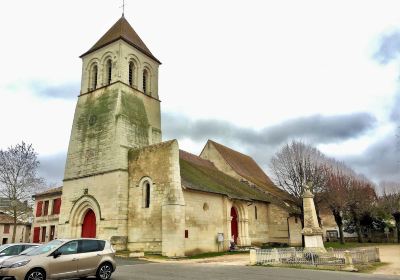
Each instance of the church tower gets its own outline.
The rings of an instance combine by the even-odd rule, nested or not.
[[[161,129],[160,102],[158,92],[158,68],[161,63],[150,51],[123,15],[89,50],[82,55],[82,70],[81,89],[76,107],[69,145],[65,170],[61,212],[59,226],[59,237],[93,237],[106,238],[122,245],[127,235],[128,175],[128,151],[132,148],[138,148],[161,142]]]

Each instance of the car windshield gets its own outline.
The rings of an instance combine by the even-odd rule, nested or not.
[[[54,240],[46,244],[40,246],[25,254],[28,256],[33,256],[47,253],[52,250],[56,248],[64,242],[60,240]]]
[[[40,246],[34,246],[30,247],[21,252],[19,255],[25,255],[35,249],[39,247]]]

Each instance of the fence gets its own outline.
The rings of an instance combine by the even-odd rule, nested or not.
[[[292,248],[268,249],[250,250],[250,259],[252,264],[257,264],[264,265],[268,264],[275,265],[300,265],[323,266],[327,266],[352,267],[352,264],[365,264],[371,262],[375,262],[379,261],[379,252],[378,248],[360,248],[349,250],[334,250],[331,248],[325,251],[320,248]]]

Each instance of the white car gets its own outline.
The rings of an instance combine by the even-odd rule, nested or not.
[[[0,246],[0,263],[1,263],[5,260],[13,256],[18,255],[22,252],[29,248],[34,247],[38,247],[38,245],[37,244],[27,243],[12,243],[10,244],[5,244]]]

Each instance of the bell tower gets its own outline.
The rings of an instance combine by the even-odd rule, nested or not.
[[[137,148],[161,142],[160,105],[158,93],[158,69],[160,62],[156,59],[125,18],[121,17],[89,50],[82,55],[82,69],[81,90],[76,108],[70,141],[64,180],[98,173],[127,168],[127,152],[129,148]]]
[[[126,236],[126,230],[128,187],[128,151],[132,148],[138,148],[161,142],[161,127],[160,104],[158,92],[158,68],[161,63],[150,51],[123,15],[88,51],[81,55],[82,61],[82,69],[81,88],[76,107],[69,145],[64,175],[63,198],[60,219],[60,236],[69,237],[80,237],[81,233],[82,218],[90,209],[96,216],[97,237],[106,238]],[[85,201],[86,206],[78,205],[80,200]]]

